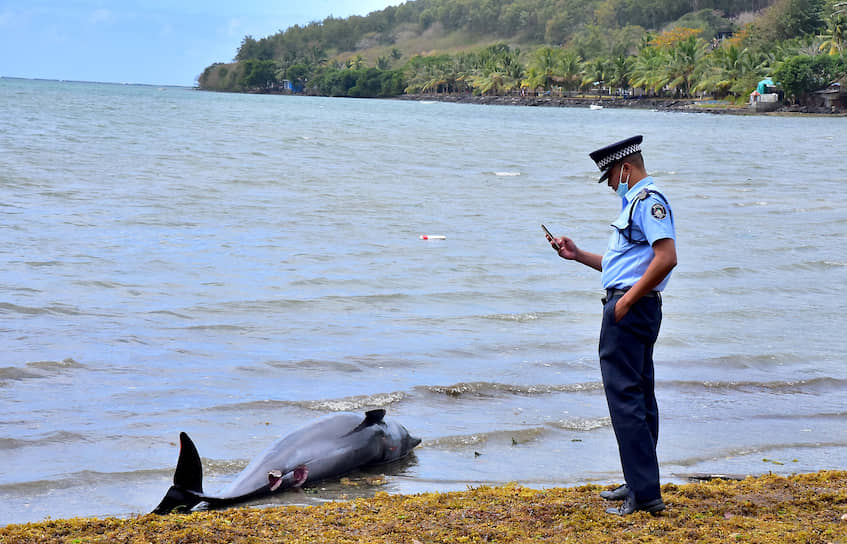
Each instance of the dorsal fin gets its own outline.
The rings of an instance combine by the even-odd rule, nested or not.
[[[383,409],[376,409],[365,412],[365,419],[356,427],[347,434],[351,434],[360,431],[368,426],[381,423],[385,415],[386,411]]]
[[[186,433],[180,432],[180,451],[173,481],[175,485],[197,493],[203,493],[202,480],[202,466],[200,458],[195,445]]]
[[[364,424],[369,425],[379,423],[382,421],[386,413],[385,409],[376,409],[365,412],[365,419]]]

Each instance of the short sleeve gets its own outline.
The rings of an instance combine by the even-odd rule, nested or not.
[[[648,197],[638,204],[637,216],[640,229],[651,246],[658,240],[669,238],[675,240],[675,229],[672,212],[669,203],[664,199],[654,193],[649,195]]]

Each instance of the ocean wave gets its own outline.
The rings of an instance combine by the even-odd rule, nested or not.
[[[822,420],[837,420],[835,421],[847,420],[847,411],[843,411],[839,412],[825,412],[813,413],[791,414],[755,414],[747,417],[753,419],[776,420],[784,421],[799,420],[805,421]]]
[[[76,487],[83,487],[87,488],[101,486],[107,484],[119,484],[124,489],[133,482],[147,482],[152,478],[171,477],[173,473],[173,467],[165,469],[146,469],[133,471],[115,472],[80,471],[49,479],[0,484],[0,494],[6,495],[23,494],[30,496]]]
[[[809,449],[820,450],[832,448],[847,448],[847,442],[816,442],[805,443],[801,442],[785,443],[759,444],[754,446],[749,445],[733,448],[727,448],[704,455],[700,455],[676,459],[671,459],[663,460],[663,464],[673,465],[677,465],[685,467],[692,466],[720,459],[727,459],[761,455],[770,452],[789,450]]]
[[[539,319],[539,315],[536,313],[520,313],[518,314],[494,314],[482,316],[483,319],[486,319],[499,321],[526,322],[534,321]]]
[[[425,441],[420,447],[439,449],[453,450],[492,444],[515,446],[535,441],[550,432],[546,427],[532,427],[527,429],[507,430],[501,430],[463,435],[447,436]]]
[[[42,361],[26,363],[23,367],[4,367],[0,368],[0,385],[7,381],[15,381],[51,377],[68,370],[87,368],[71,358],[67,358],[62,361]]]
[[[407,395],[402,392],[394,392],[392,393],[382,393],[371,395],[365,395],[355,396],[338,399],[330,399],[294,402],[295,405],[311,410],[326,412],[359,411],[376,408],[383,408],[401,402]]]
[[[432,394],[443,395],[451,397],[473,396],[490,397],[500,396],[505,394],[529,396],[544,395],[555,393],[576,393],[602,390],[602,382],[593,382],[569,384],[550,384],[520,385],[489,382],[462,382],[446,386],[420,386],[426,391]]]
[[[808,261],[796,262],[789,264],[783,264],[775,267],[776,270],[781,270],[795,272],[798,270],[817,271],[826,271],[846,267],[847,263],[825,260],[812,260]],[[829,289],[828,285],[822,285],[819,289]],[[811,248],[816,250],[818,248]]]
[[[87,441],[87,438],[81,434],[68,431],[55,431],[36,438],[0,438],[0,451],[47,445],[48,444],[62,444]]]
[[[713,391],[718,390],[737,392],[766,392],[782,394],[816,394],[831,390],[843,391],[847,384],[847,379],[826,377],[807,379],[771,381],[764,382],[756,381],[665,381],[657,383],[657,387],[668,387],[681,390],[700,389]]]
[[[736,354],[707,358],[675,359],[672,364],[676,367],[693,367],[702,368],[706,366],[719,368],[723,370],[730,369],[765,368],[770,368],[777,364],[784,363],[789,363],[796,360],[796,355],[789,353],[768,353],[766,354],[754,354],[748,355],[740,354]],[[681,338],[677,342],[673,337],[669,336],[664,339],[668,342],[674,341],[676,345],[687,345],[687,341],[685,341]]]
[[[157,310],[149,312],[149,314],[154,315],[161,315],[169,317],[175,317],[181,319],[189,320],[194,319],[190,316],[173,311],[169,310]]]
[[[227,324],[210,324],[206,325],[196,325],[181,327],[185,330],[194,331],[202,331],[235,332],[235,333],[242,332],[250,332],[254,328]]]
[[[45,307],[34,307],[22,306],[10,303],[0,303],[0,312],[14,313],[27,316],[50,315],[57,315],[76,316],[85,315],[77,308],[62,304],[51,304]]]
[[[606,416],[607,417],[587,418],[573,417],[549,423],[550,426],[559,430],[585,432],[592,431],[598,429],[611,427],[611,422],[610,417]]]
[[[340,361],[311,359],[300,360],[280,361],[276,360],[270,361],[265,361],[264,365],[277,369],[301,371],[306,370],[310,371],[351,373],[356,372],[361,372],[362,370],[357,364]],[[249,370],[253,368],[242,367],[238,369]]]
[[[402,392],[391,392],[387,393],[378,393],[370,395],[360,395],[334,399],[294,400],[263,400],[221,405],[207,408],[210,411],[253,411],[259,409],[297,408],[310,411],[327,412],[356,412],[379,408],[384,408],[399,403],[405,399],[407,395]]]

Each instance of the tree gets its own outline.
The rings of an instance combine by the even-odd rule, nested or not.
[[[718,97],[729,95],[737,97],[744,96],[751,91],[762,77],[766,76],[769,70],[767,59],[756,55],[748,48],[742,48],[735,44],[730,43],[716,49],[707,58],[699,81],[693,90],[711,93]]]
[[[264,88],[277,83],[277,67],[275,62],[270,60],[263,60],[249,59],[242,62],[243,73],[238,82],[243,87],[249,89]]]
[[[667,86],[685,96],[691,96],[691,92],[701,61],[705,56],[707,45],[704,41],[694,36],[690,36],[686,39],[677,43],[670,48],[668,62],[664,67],[667,80]]]
[[[788,58],[774,71],[774,78],[781,84],[787,95],[793,97],[795,101],[803,102],[811,92],[827,86],[832,82],[847,75],[847,61],[842,57],[835,57],[827,55],[821,55],[813,57],[803,55]]]
[[[549,90],[556,76],[562,72],[562,49],[546,46],[538,49],[534,52],[528,66],[527,78],[525,82],[530,89],[540,89]]]
[[[598,58],[586,62],[583,66],[583,74],[582,85],[596,89],[599,94],[609,75],[609,63],[607,59],[603,58]]]
[[[297,89],[302,89],[312,70],[311,70],[309,66],[303,63],[299,63],[291,66],[285,71],[285,78],[292,82]]]
[[[367,59],[360,54],[357,54],[347,61],[347,65],[350,69],[357,70],[362,69],[367,61]]]
[[[641,49],[634,61],[630,76],[630,82],[633,87],[640,88],[657,93],[666,85],[667,81],[663,68],[667,64],[669,55],[666,50],[653,45],[647,45]]]
[[[756,23],[758,38],[767,43],[785,40],[809,34],[815,34],[825,26],[822,17],[824,0],[777,0]]]
[[[824,40],[819,47],[819,51],[826,51],[828,55],[834,56],[842,53],[845,49],[845,44],[847,41],[847,35],[845,35],[845,27],[847,27],[847,19],[840,15],[834,14],[829,19],[827,33],[821,36]]]
[[[562,56],[561,63],[562,86],[565,90],[570,91],[577,89],[581,85],[582,69],[582,59],[574,50],[565,50]]]
[[[629,81],[632,62],[631,63],[630,57],[620,54],[611,61],[609,73],[610,73],[610,87],[615,87],[626,90],[630,87],[630,81]]]
[[[476,94],[502,94],[510,92],[518,87],[524,74],[523,65],[519,62],[520,50],[512,49],[506,44],[498,43],[477,51],[467,57],[468,69],[462,77]]]

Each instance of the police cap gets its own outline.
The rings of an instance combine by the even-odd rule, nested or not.
[[[643,140],[643,135],[637,135],[612,144],[594,151],[589,154],[592,160],[596,163],[602,174],[598,182],[603,182],[609,176],[612,166],[622,159],[641,151],[640,145]]]

